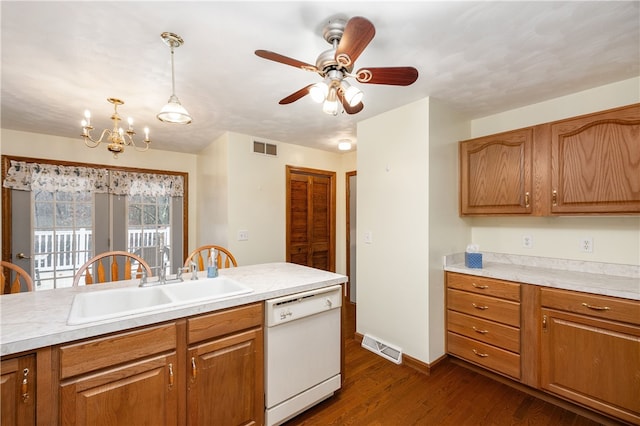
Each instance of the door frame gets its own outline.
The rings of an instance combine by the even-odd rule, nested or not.
[[[351,283],[351,237],[350,232],[351,226],[351,222],[350,218],[351,214],[351,208],[350,197],[351,189],[350,178],[353,176],[357,176],[357,171],[350,171],[345,174],[345,198],[346,202],[345,207],[346,221],[345,219],[346,227],[345,225],[346,233],[345,231],[346,239],[346,274],[348,278],[348,282]],[[351,301],[351,286],[347,284],[347,300]]]
[[[334,273],[336,269],[336,176],[336,172],[324,170],[286,165],[286,238],[285,259],[290,259],[291,251],[290,241],[291,239],[290,227],[291,223],[291,199],[290,195],[291,189],[291,176],[294,174],[299,174],[313,176],[319,176],[330,180],[331,192],[329,202],[330,227],[329,244],[329,270]]]

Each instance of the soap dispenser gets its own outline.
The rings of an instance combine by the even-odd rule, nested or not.
[[[207,268],[207,277],[210,278],[214,278],[218,276],[218,271],[216,259],[217,259],[217,250],[212,250],[208,259]]]

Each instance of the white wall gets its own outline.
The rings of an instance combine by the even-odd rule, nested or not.
[[[429,214],[428,218],[429,224],[429,317],[428,321],[429,343],[429,355],[425,361],[433,362],[445,353],[445,289],[442,265],[443,256],[461,251],[471,239],[471,231],[468,220],[460,218],[458,212],[458,196],[457,183],[459,174],[458,169],[458,141],[468,139],[470,132],[470,123],[466,118],[450,108],[443,102],[431,97],[429,101]]]
[[[187,172],[191,176],[196,176],[196,155],[150,149],[145,152],[140,152],[130,149],[120,155],[118,159],[114,159],[112,154],[102,147],[92,149],[85,146],[81,138],[73,139],[41,134],[1,129],[2,149],[1,154],[6,155],[89,163],[94,164],[111,165],[173,171]],[[196,234],[196,204],[198,188],[196,179],[189,179],[188,197],[189,241],[194,241]]]
[[[199,157],[199,186],[202,192],[209,192],[205,188],[218,188],[218,196],[206,198],[204,204],[199,206],[199,229],[197,238],[198,244],[226,241],[225,245],[231,250],[240,265],[279,261],[284,261],[286,257],[286,165],[332,171],[336,171],[336,272],[346,273],[345,188],[345,173],[355,169],[355,153],[343,154],[323,151],[236,133],[227,133],[202,152]],[[277,157],[256,154],[252,152],[254,140],[276,144],[279,148]],[[236,233],[241,229],[249,232],[249,241],[238,241]],[[226,195],[224,189],[220,185],[226,185]],[[216,223],[212,228],[208,223]]]
[[[470,137],[469,121],[452,110],[444,103],[432,98],[427,98],[358,123],[358,150],[357,271],[358,281],[357,304],[357,331],[362,334],[368,334],[401,348],[407,355],[427,363],[432,362],[444,354],[444,283],[441,256],[461,250],[470,239],[470,226],[458,217],[457,186],[457,141]],[[372,232],[372,244],[363,243],[366,231]]]
[[[542,217],[490,218],[479,217],[471,219],[472,229],[472,239],[483,251],[625,264],[640,265],[640,217],[636,216],[609,217],[605,216],[591,217]],[[640,77],[638,77],[535,104],[471,121],[472,138],[561,119],[640,102]],[[584,253],[579,250],[579,240],[583,237],[593,237],[593,253]],[[522,235],[533,236],[533,248],[525,250],[522,246]]]

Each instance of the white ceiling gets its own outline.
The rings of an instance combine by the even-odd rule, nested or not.
[[[114,96],[125,101],[119,113],[135,118],[138,129],[149,125],[154,149],[197,153],[226,131],[248,134],[260,140],[285,142],[335,151],[339,139],[349,138],[357,143],[356,122],[429,96],[439,98],[473,119],[640,75],[640,2],[515,2],[345,1],[251,2],[246,1],[154,2],[59,2],[1,1],[2,80],[1,93],[1,124],[4,128],[80,139],[80,123],[84,109],[91,109],[95,128],[109,128],[112,106],[105,99]],[[328,116],[308,96],[289,105],[278,105],[278,100],[319,79],[318,75],[254,56],[255,49],[270,50],[313,65],[318,54],[330,47],[322,37],[322,27],[330,18],[364,16],[376,26],[376,36],[356,62],[356,67],[413,66],[420,72],[417,82],[407,87],[356,84],[365,92],[363,112],[353,115]],[[192,125],[163,124],[154,117],[171,93],[170,51],[159,36],[165,30],[179,34],[186,42],[175,51],[176,94],[193,117]]]

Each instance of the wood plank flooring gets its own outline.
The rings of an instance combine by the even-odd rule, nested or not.
[[[451,360],[446,360],[433,369],[430,375],[426,375],[406,366],[398,366],[365,349],[354,339],[348,339],[346,345],[345,378],[343,388],[337,394],[287,422],[286,426],[336,425],[373,426],[446,425],[563,425],[588,426],[617,423],[598,422],[539,399],[469,369]]]

